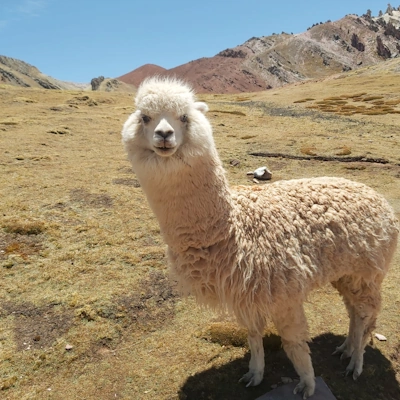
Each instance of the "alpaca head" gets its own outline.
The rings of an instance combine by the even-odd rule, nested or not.
[[[209,123],[204,114],[208,109],[206,104],[195,100],[194,92],[189,85],[175,78],[159,77],[152,77],[144,81],[139,88],[135,100],[136,110],[129,118],[125,124],[122,132],[123,140],[132,163],[139,154],[142,161],[144,155],[148,158],[155,160],[159,163],[172,158],[183,160],[198,155],[202,155],[213,146],[212,131]]]

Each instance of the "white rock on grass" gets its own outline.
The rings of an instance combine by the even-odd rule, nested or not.
[[[269,180],[272,178],[272,174],[265,165],[264,167],[257,168],[254,172],[254,178],[261,180]]]
[[[377,333],[375,333],[375,337],[380,341],[386,341],[387,339],[384,335]]]

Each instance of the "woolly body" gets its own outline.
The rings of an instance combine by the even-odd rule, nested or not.
[[[264,368],[264,355],[262,347],[262,333],[268,318],[272,319],[281,335],[284,348],[300,376],[300,382],[295,391],[302,391],[305,399],[314,393],[314,375],[309,354],[307,325],[302,304],[311,290],[330,282],[336,287],[343,296],[350,318],[349,337],[337,350],[351,359],[347,371],[356,379],[362,370],[362,355],[368,336],[374,327],[380,304],[380,286],[394,252],[398,234],[397,222],[393,211],[384,198],[365,185],[339,178],[319,178],[282,181],[262,186],[229,188],[222,165],[213,142],[211,126],[203,114],[207,109],[206,104],[196,102],[190,87],[177,80],[154,78],[143,83],[136,96],[137,111],[125,123],[122,134],[127,153],[151,207],[158,219],[163,237],[167,244],[171,270],[183,293],[193,294],[199,303],[215,307],[223,307],[234,313],[241,324],[248,328],[251,353],[250,370],[242,379],[250,385],[257,385],[262,380]]]
[[[262,331],[266,319],[280,310],[288,301],[303,302],[311,290],[331,282],[335,282],[345,275],[357,275],[355,284],[380,282],[386,273],[393,249],[393,229],[395,218],[386,201],[367,186],[339,178],[319,178],[284,181],[261,187],[240,187],[231,192],[229,226],[222,230],[222,235],[213,243],[199,239],[199,235],[192,236],[193,230],[182,241],[182,233],[178,241],[187,245],[187,250],[175,249],[174,242],[169,245],[172,272],[182,288],[193,294],[202,303],[215,306],[225,305],[236,314],[240,322],[250,328]],[[197,229],[204,233],[205,238],[213,237],[207,231],[217,224],[224,225],[223,221],[219,222],[222,213],[218,212],[213,215],[211,227],[201,216],[196,224]],[[203,199],[197,204],[185,205],[191,210],[197,210],[205,204]],[[181,221],[188,220],[182,214]],[[210,208],[204,209],[206,216]]]

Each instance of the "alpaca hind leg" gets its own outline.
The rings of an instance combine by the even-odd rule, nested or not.
[[[248,339],[251,355],[249,366],[249,371],[238,381],[247,383],[246,387],[253,386],[257,386],[263,379],[265,363],[264,356],[263,340],[261,335],[257,333],[253,332],[249,332]]]
[[[298,304],[285,310],[279,310],[279,315],[274,316],[273,320],[281,337],[284,350],[291,361],[296,371],[300,377],[300,381],[294,390],[294,393],[303,393],[303,400],[313,395],[315,390],[315,377],[310,355],[310,351],[307,342],[309,340],[307,323],[302,304]]]
[[[347,358],[351,357],[354,350],[354,340],[355,320],[356,316],[354,307],[344,296],[344,302],[346,306],[350,320],[349,325],[349,330],[348,335],[345,340],[341,346],[336,347],[335,351],[331,354],[335,355],[340,353],[341,355],[340,359],[343,360]]]
[[[363,320],[356,314],[355,321],[354,340],[355,350],[354,350],[349,363],[346,369],[345,374],[347,376],[353,373],[353,378],[355,381],[362,372],[363,366],[363,360],[364,346],[362,346],[363,332],[364,334]]]
[[[346,375],[352,374],[354,381],[358,378],[362,372],[363,368],[363,356],[365,347],[370,337],[371,333],[375,327],[377,315],[380,307],[381,299],[379,289],[374,291],[372,287],[364,290],[367,295],[360,296],[359,303],[355,305],[355,315],[354,342],[354,350],[351,357],[350,362],[346,369]]]

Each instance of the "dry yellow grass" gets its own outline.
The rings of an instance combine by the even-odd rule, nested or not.
[[[284,376],[296,377],[273,328],[266,329],[266,374],[264,382],[257,388],[246,389],[236,381],[246,370],[249,356],[244,333],[230,318],[196,308],[192,299],[181,299],[171,286],[166,276],[165,250],[157,223],[127,162],[120,141],[121,126],[133,108],[132,95],[121,93],[50,91],[14,88],[2,85],[0,89],[0,150],[2,209],[0,220],[0,397],[7,399],[253,399],[266,392]],[[360,98],[378,95],[393,102],[397,97],[398,78],[386,73],[380,76],[349,74],[340,79],[296,85],[262,93],[239,95],[201,95],[210,106],[209,116],[214,128],[216,143],[232,184],[251,184],[245,173],[267,163],[273,174],[273,180],[311,176],[336,175],[367,183],[386,196],[400,217],[400,114],[343,116],[305,108],[310,102],[349,97],[353,91]],[[323,288],[315,293],[307,306],[316,374],[322,375],[336,396],[343,399],[398,399],[400,376],[400,256],[398,251],[393,266],[384,285],[384,306],[376,329],[389,339],[367,348],[365,370],[357,384],[339,374],[346,366],[330,354],[346,333],[347,319],[341,300],[332,288]],[[279,158],[264,159],[250,156],[250,152],[261,151],[299,156],[308,148],[323,156],[358,156],[387,159],[387,164],[356,162],[351,163]],[[236,167],[229,164],[232,159],[241,161]],[[295,105],[294,100],[311,99]]]

